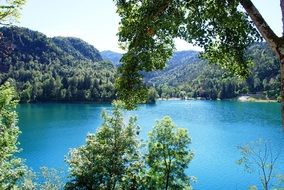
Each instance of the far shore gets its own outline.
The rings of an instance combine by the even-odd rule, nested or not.
[[[264,98],[256,98],[251,96],[245,95],[243,96],[239,96],[237,99],[238,101],[243,102],[269,102],[267,103],[272,102],[278,102],[277,100]]]
[[[271,99],[266,99],[256,98],[249,96],[240,96],[235,98],[229,99],[222,99],[224,100],[232,100],[242,102],[252,102],[269,103],[278,102],[277,100]],[[177,100],[210,100],[212,99],[201,98],[203,97],[191,98],[181,98],[174,97],[170,98],[159,98],[156,100],[164,100],[168,101]],[[215,100],[220,101],[221,99],[217,99]],[[214,99],[213,101],[215,101]]]

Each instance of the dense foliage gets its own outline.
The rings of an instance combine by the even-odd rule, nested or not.
[[[53,100],[60,101],[108,101],[113,99],[115,94],[114,87],[114,80],[115,68],[110,63],[103,61],[98,51],[94,47],[79,39],[75,38],[65,38],[61,37],[49,38],[39,32],[35,32],[25,28],[9,27],[2,27],[0,31],[3,35],[3,40],[2,49],[5,49],[7,46],[12,48],[10,52],[5,51],[1,51],[0,58],[0,84],[9,81],[16,89],[20,97],[20,101],[24,102],[45,101],[49,101]]]
[[[17,142],[20,131],[17,125],[17,115],[15,111],[17,101],[15,100],[15,96],[14,89],[9,85],[11,84],[6,83],[0,87],[0,156],[0,189],[13,189],[18,187],[19,182],[25,174],[26,168],[23,163],[22,159],[15,157],[15,153],[19,152],[18,144]]]
[[[191,189],[190,178],[185,174],[185,170],[194,155],[189,148],[191,141],[186,129],[177,128],[169,117],[165,117],[160,122],[159,120],[154,128],[149,134],[149,140],[147,143],[147,150],[142,149],[141,142],[138,138],[139,132],[135,117],[130,117],[128,123],[124,123],[123,115],[121,110],[122,104],[118,101],[114,105],[112,116],[104,112],[103,115],[104,122],[95,134],[89,134],[86,140],[86,144],[71,151],[67,160],[69,165],[70,177],[70,181],[66,184],[65,189],[109,189],[114,190],[125,189],[134,190],[157,189],[173,190],[176,189]]]
[[[188,135],[187,130],[182,128],[177,128],[172,121],[170,117],[164,117],[162,120],[157,122],[153,129],[149,134],[148,151],[146,155],[147,173],[146,178],[148,178],[147,183],[148,189],[158,189],[171,190],[180,189],[189,190],[191,189],[190,178],[185,174],[185,170],[188,166],[193,157],[193,154],[189,148],[189,144],[191,143],[191,139]]]
[[[129,169],[139,159],[138,152],[139,141],[136,139],[139,132],[135,117],[130,117],[129,122],[125,125],[121,110],[121,106],[118,102],[114,104],[112,116],[105,112],[102,115],[104,122],[95,134],[89,134],[86,140],[86,145],[73,150],[69,153],[69,157],[67,161],[70,166],[71,181],[66,184],[66,189],[103,189],[108,190],[121,189],[125,189],[124,185],[130,185],[129,177],[132,177],[131,173],[126,175]]]

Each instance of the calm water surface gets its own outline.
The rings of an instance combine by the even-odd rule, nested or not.
[[[278,164],[278,171],[284,174],[284,131],[281,127],[280,110],[280,104],[276,103],[244,103],[232,101],[160,101],[155,105],[146,105],[140,106],[138,110],[125,113],[126,117],[133,115],[138,116],[138,122],[141,127],[141,138],[146,139],[147,133],[155,123],[155,121],[166,115],[171,116],[176,124],[180,127],[187,128],[192,138],[192,143],[191,148],[194,152],[195,156],[187,171],[189,175],[196,176],[198,181],[194,184],[195,189],[202,190],[225,190],[246,189],[249,185],[258,183],[256,174],[248,174],[243,171],[243,168],[237,165],[236,161],[240,156],[237,146],[242,145],[260,138],[268,140],[272,143],[274,149],[279,152],[283,152]],[[61,169],[67,171],[67,167],[64,162],[64,158],[67,154],[69,149],[83,145],[87,132],[95,132],[96,128],[102,123],[100,116],[103,109],[111,110],[110,104],[23,104],[18,106],[19,120],[19,125],[22,132],[20,139],[22,151],[20,156],[26,159],[27,164],[36,171],[42,166],[46,166]]]

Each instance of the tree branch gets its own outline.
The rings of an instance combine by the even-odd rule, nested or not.
[[[279,38],[270,27],[264,19],[258,10],[251,1],[252,0],[240,0],[240,3],[246,11],[263,37],[275,51],[279,44]],[[284,1],[284,0],[281,0],[281,2]]]
[[[282,16],[282,37],[284,37],[284,0],[280,0],[280,4]]]

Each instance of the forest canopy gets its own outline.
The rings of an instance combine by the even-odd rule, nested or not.
[[[0,31],[4,36],[0,54],[0,84],[8,81],[15,86],[20,97],[21,102],[50,101],[110,101],[115,97],[114,82],[115,68],[111,63],[103,61],[97,49],[82,40],[75,38],[64,38],[62,37],[48,38],[44,34],[23,28],[13,27],[2,27]]]

